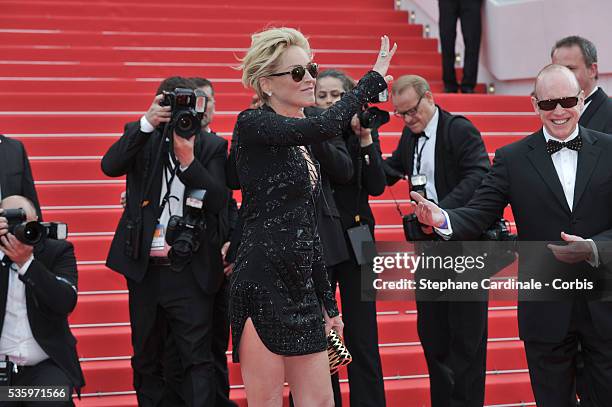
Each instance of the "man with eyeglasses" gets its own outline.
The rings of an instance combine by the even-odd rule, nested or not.
[[[578,340],[583,343],[584,373],[588,386],[589,406],[608,406],[612,397],[612,303],[598,300],[608,294],[606,269],[600,264],[599,253],[608,250],[612,235],[612,159],[612,136],[581,127],[578,123],[584,100],[584,94],[574,74],[562,65],[549,65],[538,74],[532,99],[534,108],[544,125],[538,132],[497,150],[491,170],[468,204],[461,208],[445,210],[415,194],[410,195],[416,201],[415,212],[420,222],[437,228],[436,232],[448,239],[467,240],[475,238],[511,203],[519,239],[519,280],[537,279],[544,285],[560,281],[565,282],[582,281],[587,283],[586,289],[542,290],[534,298],[532,293],[519,292],[518,314],[519,334],[524,343],[533,391],[537,406],[576,407],[576,359]],[[564,244],[553,243],[563,239]]]
[[[602,88],[597,85],[598,75],[598,68],[597,49],[591,41],[578,36],[570,36],[557,41],[551,52],[552,63],[565,66],[575,74],[580,86],[586,97],[583,110],[580,117],[579,124],[587,128],[612,135],[612,101]]]
[[[404,121],[405,126],[397,148],[385,162],[388,184],[392,185],[402,178],[407,178],[412,190],[420,189],[428,199],[447,209],[463,206],[468,202],[490,167],[489,159],[480,133],[470,121],[463,117],[450,114],[436,105],[428,83],[421,76],[405,75],[393,82],[392,99],[396,115]],[[432,407],[465,406],[482,406],[484,402],[485,369],[487,334],[487,302],[427,301],[417,293],[418,331],[429,369],[431,403]],[[419,240],[435,240],[438,236],[431,229],[425,230]]]

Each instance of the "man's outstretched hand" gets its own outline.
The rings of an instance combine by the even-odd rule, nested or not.
[[[419,193],[413,191],[409,193],[413,201],[409,204],[414,208],[414,212],[417,217],[419,222],[422,224],[434,227],[440,227],[445,223],[446,219],[441,209],[434,203],[425,198]]]
[[[561,232],[561,239],[569,243],[566,245],[558,245],[548,244],[547,246],[552,252],[556,259],[562,262],[572,264],[584,261],[588,261],[592,259],[594,254],[593,249],[590,242],[579,236],[567,234],[565,232]]]

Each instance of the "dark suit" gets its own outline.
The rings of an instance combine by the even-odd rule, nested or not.
[[[344,142],[351,158],[354,172],[348,183],[332,183],[336,203],[341,218],[343,234],[342,241],[347,245],[350,258],[341,263],[329,268],[329,277],[333,286],[339,286],[343,314],[345,342],[353,357],[353,362],[347,367],[350,387],[350,405],[377,407],[385,406],[385,397],[381,362],[378,346],[378,330],[376,316],[376,304],[374,300],[366,301],[362,300],[362,289],[361,268],[356,262],[354,254],[346,233],[346,230],[356,225],[354,216],[359,215],[362,224],[367,224],[373,237],[375,222],[368,200],[370,195],[377,196],[383,193],[386,185],[382,163],[382,158],[377,130],[372,131],[373,144],[361,148],[359,138],[348,128],[343,135]]]
[[[18,195],[23,196],[31,200],[36,208],[39,219],[42,219],[41,211],[27,154],[23,145],[20,141],[0,135],[0,167],[0,193],[3,198],[13,195]]]
[[[140,405],[156,405],[162,396],[164,385],[161,373],[160,361],[167,329],[172,333],[177,345],[184,376],[182,393],[189,405],[212,405],[215,391],[213,363],[210,351],[212,333],[213,299],[223,279],[218,228],[218,213],[227,203],[224,169],[227,149],[226,141],[216,136],[203,133],[196,135],[194,151],[195,159],[186,170],[178,172],[178,179],[188,188],[206,189],[205,208],[206,230],[201,237],[201,246],[198,252],[193,254],[191,263],[179,273],[170,272],[168,267],[151,266],[149,254],[159,209],[162,179],[162,165],[153,167],[158,154],[167,155],[166,146],[160,149],[161,135],[157,129],[152,133],[141,133],[139,121],[126,124],[123,136],[111,146],[102,161],[102,169],[106,175],[115,177],[127,174],[127,207],[119,222],[107,260],[108,267],[126,276],[130,297],[130,316],[132,328],[134,383]],[[143,201],[149,201],[142,209],[142,237],[139,258],[135,260],[125,254],[124,247],[127,236],[127,224],[130,217],[135,218],[139,212],[140,201],[149,173],[153,176],[150,191]]]
[[[46,239],[36,246],[34,250],[34,259],[25,274],[18,277],[26,286],[26,302],[29,323],[35,340],[50,358],[49,362],[43,362],[29,369],[35,369],[40,365],[52,363],[62,371],[50,377],[46,385],[69,385],[78,392],[84,384],[84,380],[78,358],[76,347],[76,340],[69,329],[68,316],[76,306],[77,300],[77,269],[73,245],[66,241]],[[6,269],[6,274],[0,277],[0,334],[3,327],[6,309],[8,286],[8,272],[13,272]],[[19,385],[45,385],[45,383],[33,383],[19,382]]]
[[[612,101],[602,88],[598,88],[596,92],[592,96],[591,102],[582,114],[578,123],[583,127],[603,133],[612,134]]]
[[[461,27],[465,46],[463,75],[461,86],[462,91],[473,90],[477,82],[477,78],[481,33],[481,12],[482,0],[439,0],[439,25],[442,54],[443,78],[445,89],[456,92],[458,87],[455,70],[455,51],[457,20],[461,19]]]
[[[519,246],[519,280],[534,278],[542,282],[558,277],[569,281],[586,279],[594,282],[599,288],[600,278],[606,278],[586,262],[571,265],[557,261],[541,242],[560,240],[561,231],[604,243],[612,239],[612,161],[606,158],[612,156],[612,137],[580,127],[579,132],[583,139],[583,148],[579,151],[573,202],[573,208],[569,208],[552,160],[547,152],[545,139],[541,131],[498,150],[491,171],[466,207],[448,211],[454,239],[467,240],[476,237],[494,220],[500,216],[507,204],[511,204],[518,232]],[[546,289],[536,301],[521,292],[519,296],[518,317],[520,336],[525,345],[532,385],[538,406],[545,407],[575,406],[576,400],[574,371],[578,340],[583,343],[584,369],[590,399],[594,406],[607,406],[612,398],[611,386],[612,378],[609,367],[612,356],[612,304],[595,300],[589,293],[567,292],[561,300]]]
[[[418,331],[429,369],[431,402],[433,407],[454,406],[474,407],[483,405],[484,399],[487,335],[487,302],[447,301],[425,301],[423,294],[417,291]],[[490,167],[488,156],[480,134],[473,124],[463,117],[453,116],[439,108],[439,114],[434,155],[435,178],[434,182],[440,206],[446,209],[460,207],[468,202]],[[412,175],[417,138],[405,127],[397,148],[389,159],[385,160],[389,183],[393,184],[399,179],[398,175]]]

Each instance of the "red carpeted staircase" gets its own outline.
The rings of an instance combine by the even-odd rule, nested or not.
[[[26,143],[46,220],[68,221],[78,257],[80,278],[78,306],[70,319],[87,381],[79,406],[135,406],[129,359],[131,352],[126,286],[123,278],[104,267],[104,261],[121,209],[118,203],[124,180],[106,178],[100,170],[100,158],[121,133],[125,122],[137,120],[150,104],[160,79],[174,75],[207,77],[214,83],[218,108],[212,129],[229,139],[237,113],[248,106],[252,92],[241,87],[237,59],[250,44],[250,34],[266,27],[286,25],[300,28],[310,39],[316,60],[323,68],[338,67],[357,78],[367,71],[375,60],[380,35],[387,34],[400,46],[390,71],[395,76],[411,72],[427,77],[436,93],[442,90],[440,60],[436,40],[423,38],[421,25],[409,25],[407,13],[393,10],[393,0],[316,0],[294,3],[278,0],[234,1],[227,5],[220,1],[104,0],[0,0],[0,132]],[[378,302],[380,343],[388,406],[429,406],[427,370],[416,332],[414,303],[407,302]],[[522,344],[518,339],[515,302],[492,302],[490,306],[486,404],[504,406],[533,405]],[[435,93],[436,101],[445,109],[468,116],[482,132],[489,153],[539,128],[527,97],[476,95],[446,95]],[[378,240],[404,240],[399,218],[389,188],[383,195],[371,200],[378,222],[376,233]],[[396,146],[403,124],[395,118],[382,129],[382,150],[388,155]],[[238,366],[230,363],[231,397],[243,406],[247,404]],[[402,205],[407,201],[407,185],[401,182],[390,189]],[[347,406],[348,384],[343,382],[343,394]],[[393,110],[388,102],[381,107]]]

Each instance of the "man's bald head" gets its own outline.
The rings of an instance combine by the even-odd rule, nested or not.
[[[22,208],[25,212],[27,217],[27,221],[33,221],[37,220],[37,216],[36,209],[34,205],[28,198],[22,196],[15,195],[4,198],[0,203],[0,208],[5,209],[17,209]]]
[[[537,75],[535,83],[535,95],[537,99],[542,100],[550,98],[542,95],[549,89],[562,83],[568,84],[575,89],[573,96],[577,95],[581,89],[580,84],[571,70],[564,66],[556,64],[550,64],[543,68]]]

